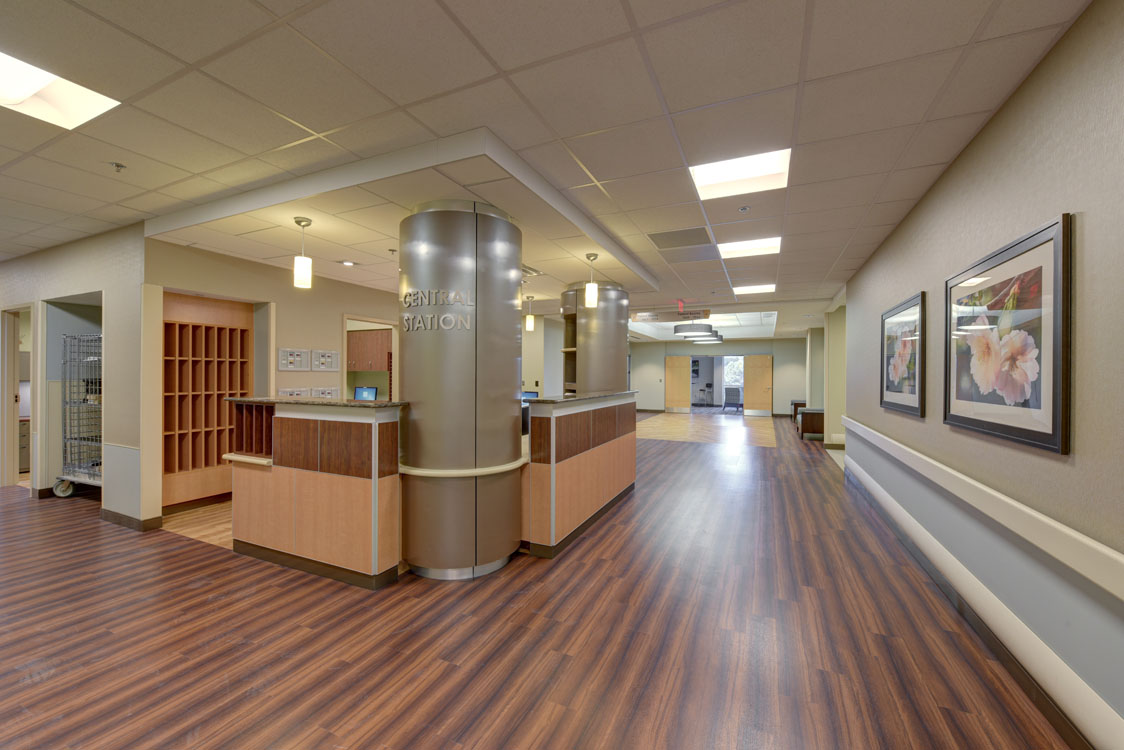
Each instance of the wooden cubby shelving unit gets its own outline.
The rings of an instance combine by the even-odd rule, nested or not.
[[[235,429],[235,405],[225,401],[229,397],[247,397],[253,394],[253,316],[251,304],[165,293],[163,360],[163,506],[229,492],[231,479],[229,462],[222,459],[224,454],[232,451]]]
[[[234,408],[233,435],[229,452],[262,457],[273,457],[273,428],[274,406],[259,404],[231,404]]]

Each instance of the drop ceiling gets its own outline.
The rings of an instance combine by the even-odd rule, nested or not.
[[[871,254],[1088,4],[1088,0],[846,0],[727,2],[668,0],[410,0],[163,0],[157,12],[144,0],[40,0],[7,4],[0,27],[0,50],[124,103],[72,132],[0,108],[0,260],[132,223],[160,218],[479,128],[487,128],[584,214],[589,223],[538,207],[543,191],[485,156],[460,160],[176,228],[167,239],[278,264],[294,251],[293,211],[315,219],[309,245],[319,274],[385,289],[392,276],[397,219],[416,202],[443,197],[477,197],[512,212],[526,232],[526,262],[545,272],[529,281],[529,293],[548,297],[588,273],[583,254],[602,246],[601,273],[630,287],[634,307],[746,304],[830,299]],[[788,188],[700,202],[687,166],[792,147]],[[721,260],[713,244],[782,236],[780,255]],[[649,235],[686,230],[696,244],[658,248]],[[732,286],[776,283],[774,294],[735,298]],[[352,270],[334,263],[348,253],[362,263]]]

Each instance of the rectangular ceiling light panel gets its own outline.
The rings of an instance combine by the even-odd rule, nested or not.
[[[778,254],[781,246],[781,237],[766,238],[725,243],[719,243],[717,247],[722,258],[734,258]]]
[[[765,293],[771,293],[775,291],[775,284],[764,284],[760,285],[754,285],[733,287],[733,291],[735,295],[741,295]]]
[[[690,171],[701,201],[787,187],[791,149],[768,152],[690,167]]]
[[[0,106],[19,112],[67,129],[72,129],[117,106],[117,101],[0,52]]]

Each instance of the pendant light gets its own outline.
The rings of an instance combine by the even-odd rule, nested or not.
[[[712,325],[704,323],[686,323],[674,325],[674,334],[687,339],[702,338],[706,338],[712,336],[714,332]]]
[[[590,263],[590,280],[585,286],[585,306],[588,308],[595,308],[598,303],[598,284],[593,279],[593,263],[598,257],[598,253],[587,253],[586,256]]]
[[[305,230],[312,222],[310,218],[298,216],[293,219],[296,224],[301,227],[301,255],[294,257],[293,274],[293,284],[295,288],[309,289],[312,285],[312,259],[306,256],[304,250]]]
[[[528,311],[525,317],[525,330],[532,333],[535,329],[535,319],[531,307],[531,303],[535,296],[527,296],[526,298],[528,305]]]

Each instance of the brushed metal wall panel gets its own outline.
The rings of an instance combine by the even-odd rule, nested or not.
[[[476,565],[482,565],[496,561],[513,553],[519,547],[521,536],[521,478],[519,469],[500,474],[477,477],[476,528]]]
[[[403,506],[403,533],[404,557],[411,565],[434,569],[470,568],[475,564],[476,542],[476,525],[475,478],[436,478],[402,475]]]
[[[576,375],[577,391],[581,393],[604,392],[619,392],[627,389],[629,296],[618,284],[600,282],[598,293],[598,305],[592,309],[584,305],[584,292],[577,288],[573,289],[576,314]]]

